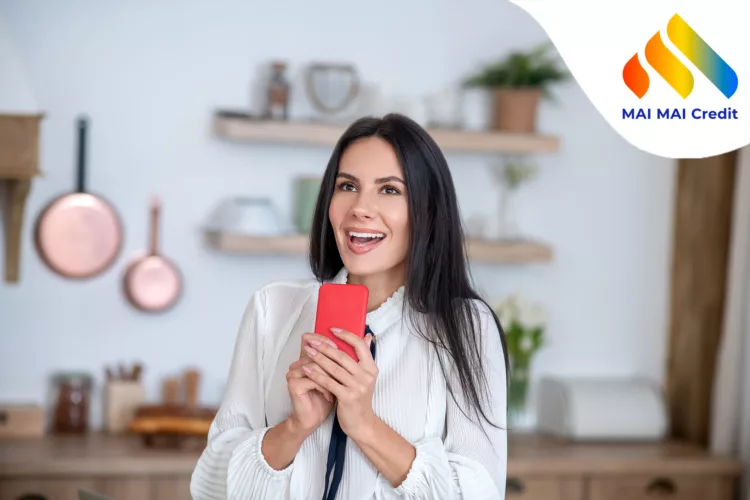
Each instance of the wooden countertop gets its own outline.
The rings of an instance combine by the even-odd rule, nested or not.
[[[0,440],[0,478],[4,476],[47,475],[55,476],[88,475],[94,476],[123,475],[182,475],[191,473],[203,448],[186,450],[178,449],[148,448],[144,446],[142,439],[136,436],[111,436],[104,434],[92,433],[85,436],[47,436],[41,439],[14,439]]]
[[[593,473],[600,474],[661,474],[718,475],[739,476],[742,472],[741,462],[730,457],[713,456],[706,451],[693,446],[676,442],[648,443],[596,443],[574,442],[554,438],[531,435],[511,435],[509,439],[508,464],[508,475],[577,475]]]
[[[509,441],[508,475],[545,475],[620,474],[655,474],[723,475],[736,476],[741,475],[741,464],[732,458],[711,456],[700,449],[676,443],[643,444],[633,443],[574,443],[547,437],[516,435],[511,434]],[[146,448],[140,439],[133,437],[116,437],[99,434],[91,434],[84,437],[64,436],[51,436],[41,439],[0,440],[0,477],[36,475],[63,476],[79,475],[98,476],[139,475],[190,475],[202,450],[201,446],[185,450]]]

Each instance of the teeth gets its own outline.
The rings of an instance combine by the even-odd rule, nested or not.
[[[369,233],[353,232],[351,231],[348,233],[350,237],[374,238],[383,238],[385,234],[377,233]]]

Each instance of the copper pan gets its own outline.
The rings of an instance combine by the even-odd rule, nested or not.
[[[150,249],[147,254],[132,261],[128,266],[123,278],[124,293],[131,305],[137,309],[147,312],[158,312],[167,310],[175,304],[181,295],[182,283],[181,274],[174,263],[159,253],[159,221],[161,204],[159,199],[155,197],[151,204],[151,234]]]
[[[110,203],[100,196],[85,192],[86,148],[88,122],[87,118],[78,118],[77,123],[77,191],[58,197],[47,205],[37,218],[34,232],[35,246],[43,262],[54,272],[66,278],[80,279],[93,277],[107,270],[115,261],[121,250],[123,231],[121,221],[117,213]]]

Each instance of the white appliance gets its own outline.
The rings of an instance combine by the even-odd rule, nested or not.
[[[537,405],[537,429],[542,433],[577,440],[620,441],[658,441],[665,437],[668,429],[667,408],[661,388],[654,382],[646,379],[632,378],[572,378],[548,377],[539,381]]]

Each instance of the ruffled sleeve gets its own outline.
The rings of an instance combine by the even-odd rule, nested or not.
[[[225,397],[210,428],[207,446],[198,460],[191,479],[190,490],[193,500],[256,499],[287,499],[293,463],[282,471],[273,470],[260,452],[263,438],[268,429],[265,420],[263,381],[264,304],[262,292],[256,292],[251,299],[243,316],[237,337]]]
[[[507,463],[506,402],[506,382],[504,354],[498,329],[486,305],[480,304],[480,320],[484,354],[483,362],[488,383],[489,398],[486,412],[497,428],[485,422],[478,424],[462,391],[455,373],[451,374],[453,387],[459,388],[455,393],[456,401],[448,394],[446,405],[446,423],[445,438],[429,437],[415,443],[416,456],[405,480],[385,498],[424,500],[439,498],[449,500],[493,500],[504,499]],[[461,412],[462,408],[467,410],[469,418]]]

